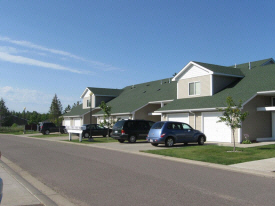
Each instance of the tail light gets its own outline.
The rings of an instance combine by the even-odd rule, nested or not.
[[[161,136],[161,138],[165,136],[165,133],[162,133],[164,134],[161,134],[160,138]]]
[[[123,130],[121,130],[121,134],[124,135],[125,133],[125,131]]]

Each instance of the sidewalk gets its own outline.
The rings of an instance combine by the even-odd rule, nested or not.
[[[1,206],[8,206],[25,205],[40,206],[44,205],[24,186],[13,176],[3,167],[3,163],[4,162],[0,161],[0,177],[2,178],[4,186],[3,187],[3,198],[1,204]]]

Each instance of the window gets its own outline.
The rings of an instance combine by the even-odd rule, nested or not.
[[[159,122],[155,123],[152,127],[152,129],[161,129],[164,124],[164,122]]]
[[[176,130],[181,130],[182,128],[180,123],[169,123],[167,127],[167,129]]]
[[[193,83],[189,83],[189,95],[200,95],[200,82],[191,82]]]
[[[182,124],[183,129],[187,130],[191,130],[192,128],[188,125],[186,124]]]
[[[91,101],[89,100],[87,100],[87,107],[91,107]]]

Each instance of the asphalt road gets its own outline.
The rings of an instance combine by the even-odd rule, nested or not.
[[[27,171],[33,176],[71,201],[78,205],[110,205],[114,206],[119,205],[148,205],[152,206],[169,205],[220,205],[274,205],[275,199],[275,179],[222,170],[154,158],[90,147],[70,144],[4,135],[0,135],[0,148],[2,155],[22,168]]]

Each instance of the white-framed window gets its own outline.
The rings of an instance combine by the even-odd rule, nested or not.
[[[87,103],[87,107],[91,107],[91,102],[88,98]]]
[[[194,95],[200,95],[201,89],[200,82],[192,82],[190,83],[189,84],[189,96]]]

